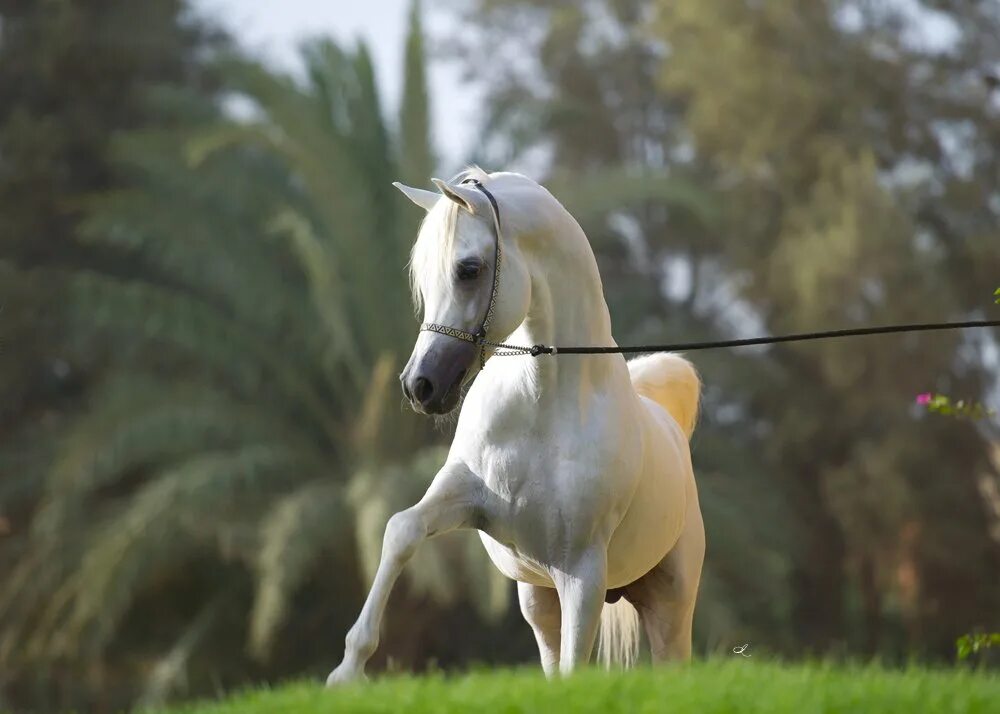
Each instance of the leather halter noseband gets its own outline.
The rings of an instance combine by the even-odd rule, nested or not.
[[[472,184],[489,200],[492,210],[495,238],[495,253],[493,269],[493,279],[489,302],[481,323],[475,332],[471,332],[455,327],[426,322],[421,325],[420,331],[430,331],[472,343],[480,348],[480,367],[484,367],[486,359],[486,346],[500,347],[500,344],[487,341],[488,331],[493,320],[500,282],[500,267],[502,256],[500,218],[500,212],[498,204],[492,193],[483,186],[477,179],[470,178],[461,182]]]

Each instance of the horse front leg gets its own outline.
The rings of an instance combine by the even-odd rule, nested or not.
[[[377,648],[381,623],[392,588],[406,564],[423,541],[436,535],[457,529],[473,527],[482,508],[482,482],[461,463],[448,463],[441,469],[421,501],[414,506],[392,516],[387,523],[379,566],[373,583],[358,619],[347,634],[343,661],[327,678],[327,687],[363,677],[365,665]]]
[[[599,543],[567,561],[567,565],[553,574],[562,610],[561,626],[560,669],[561,674],[569,674],[577,668],[589,663],[595,642],[606,592],[607,562],[607,546]]]

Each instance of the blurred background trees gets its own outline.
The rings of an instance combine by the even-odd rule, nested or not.
[[[247,673],[321,671],[338,653],[338,636],[351,623],[378,559],[385,520],[417,499],[444,458],[442,435],[401,407],[396,378],[411,347],[413,317],[404,273],[416,212],[390,185],[399,165],[430,173],[427,103],[420,29],[415,24],[408,57],[408,81],[398,123],[406,143],[385,123],[367,48],[344,49],[319,40],[303,48],[304,81],[274,75],[250,61],[217,54],[210,64],[222,83],[210,88],[150,79],[143,98],[156,122],[116,133],[101,158],[125,180],[76,197],[84,206],[65,238],[82,257],[77,260],[5,262],[5,286],[31,297],[56,286],[60,301],[28,316],[34,327],[49,327],[58,359],[78,382],[72,406],[41,431],[31,419],[12,423],[4,442],[17,464],[4,473],[7,569],[0,595],[0,661],[16,692],[47,707],[120,707],[134,698],[151,705],[170,695],[238,683]],[[387,654],[410,660],[436,619],[407,616],[424,601],[455,609],[462,600],[487,623],[506,612],[509,587],[471,539],[445,538],[422,552],[411,568],[398,626],[403,647]]]
[[[898,5],[845,2],[596,2],[576,4],[513,2],[479,4],[466,12],[470,40],[461,53],[486,88],[491,145],[503,134],[494,162],[542,152],[556,177],[563,166],[615,177],[625,166],[639,172],[656,168],[703,191],[715,210],[708,214],[648,196],[635,210],[620,201],[585,225],[600,254],[603,271],[630,275],[627,295],[608,287],[618,340],[643,342],[654,334],[698,338],[983,315],[1000,256],[997,225],[999,108],[987,80],[1000,58],[1000,8],[987,3]],[[965,423],[915,420],[907,402],[929,379],[941,390],[982,395],[993,382],[979,335],[890,338],[695,355],[707,383],[705,416],[693,444],[711,543],[699,616],[701,637],[731,641],[734,631],[783,650],[948,654],[955,632],[995,619],[997,542],[989,538],[990,510],[980,493],[982,480],[996,479],[987,441]],[[946,47],[931,47],[913,36],[930,20],[954,29]],[[645,301],[636,300],[637,276],[646,278]],[[515,28],[531,27],[531,53]],[[485,55],[510,61],[478,62]]]
[[[397,177],[420,186],[435,172],[421,14],[413,3],[398,117],[386,117],[368,50],[317,39],[302,47],[302,76],[281,76],[233,50],[229,40],[176,1],[133,3],[0,3],[0,602],[0,704],[47,711],[71,708],[105,711],[295,674],[323,674],[334,661],[375,566],[388,514],[415,501],[441,461],[448,436],[402,408],[395,380],[415,334],[403,268],[420,214],[390,188]],[[595,245],[619,342],[701,339],[908,321],[966,319],[990,314],[1000,261],[1000,100],[991,79],[1000,67],[1000,5],[987,2],[812,2],[479,0],[453,8],[461,29],[444,44],[484,91],[482,138],[472,159],[491,169],[525,166],[577,215]],[[692,445],[710,543],[695,632],[697,651],[710,654],[750,640],[763,651],[951,659],[959,634],[1000,629],[999,450],[995,428],[919,412],[912,399],[926,390],[989,402],[996,389],[997,347],[988,334],[941,333],[694,354],[706,384],[704,415]],[[403,667],[532,660],[535,649],[503,583],[468,533],[423,548],[390,610],[381,663]],[[921,32],[930,22],[946,29],[934,43]]]

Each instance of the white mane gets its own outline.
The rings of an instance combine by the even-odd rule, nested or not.
[[[438,201],[436,206],[426,214],[420,226],[417,239],[412,249],[409,265],[409,278],[413,302],[418,314],[422,306],[422,295],[420,287],[420,277],[444,291],[451,291],[452,282],[447,277],[450,273],[455,251],[455,234],[459,210],[459,206],[451,200]],[[475,178],[486,186],[490,181],[490,175],[478,166],[471,166],[448,182],[457,183],[469,178]]]

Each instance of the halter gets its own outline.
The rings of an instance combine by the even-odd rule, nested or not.
[[[493,320],[500,283],[500,267],[502,259],[502,246],[500,216],[500,211],[497,201],[490,191],[483,186],[479,180],[470,177],[460,183],[471,184],[487,198],[491,206],[494,227],[495,249],[492,286],[489,302],[481,323],[474,333],[459,328],[433,323],[423,323],[419,331],[431,331],[474,344],[480,348],[480,368],[485,366],[487,347],[501,348],[518,351],[514,352],[506,352],[502,354],[534,354],[534,348],[520,348],[487,340],[488,331]]]

